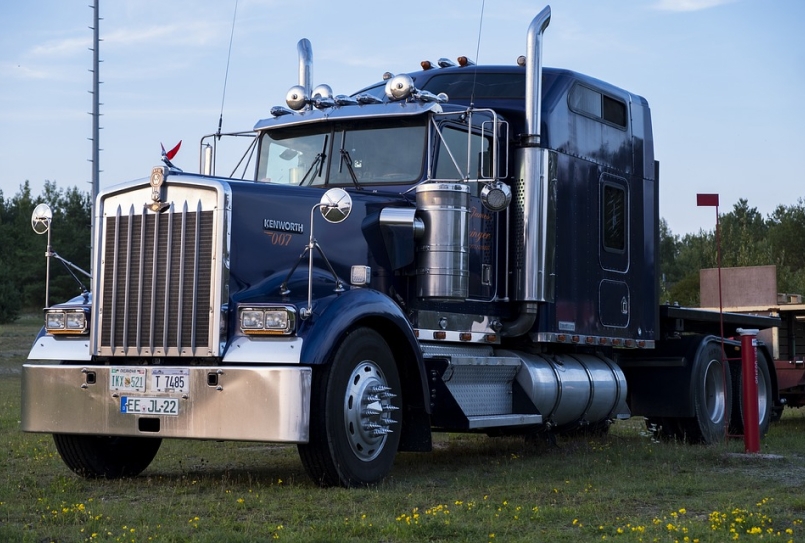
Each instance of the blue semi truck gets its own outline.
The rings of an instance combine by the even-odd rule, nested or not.
[[[480,432],[495,436],[606,430],[616,420],[640,414],[662,434],[705,444],[741,430],[739,342],[723,338],[719,314],[659,304],[659,163],[654,158],[651,115],[646,99],[575,71],[542,67],[542,36],[550,20],[550,8],[542,10],[527,28],[527,51],[512,66],[481,66],[462,56],[456,61],[423,62],[421,71],[387,76],[351,96],[313,85],[311,43],[299,41],[299,84],[252,130],[247,180],[215,175],[215,141],[202,140],[200,174],[181,172],[166,159],[149,177],[121,184],[99,194],[95,207],[92,295],[45,308],[46,323],[23,369],[22,430],[51,433],[67,467],[85,477],[133,477],[150,465],[164,438],[296,443],[306,471],[318,485],[364,486],[384,479],[398,451],[430,451],[433,431]],[[764,432],[780,400],[768,350],[758,349],[760,422]],[[723,314],[723,335],[734,336],[737,327],[767,327],[774,323],[761,317]]]

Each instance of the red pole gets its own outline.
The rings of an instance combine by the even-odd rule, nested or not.
[[[724,346],[724,321],[722,291],[722,283],[721,266],[722,260],[720,238],[719,207],[719,194],[713,194],[699,193],[697,196],[697,206],[715,207],[716,217],[716,222],[715,237],[717,252],[718,285],[719,305],[720,338],[721,354],[721,362],[725,367],[728,363]],[[730,385],[726,380],[726,370],[723,374],[723,384],[725,388]],[[727,416],[729,406],[725,402],[724,409],[724,415]],[[728,425],[725,425],[725,437],[728,437]]]
[[[758,390],[757,355],[756,349],[758,329],[737,329],[741,337],[742,377],[742,399],[744,431],[745,453],[760,453]]]

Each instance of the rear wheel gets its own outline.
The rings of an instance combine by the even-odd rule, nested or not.
[[[773,417],[772,383],[766,355],[759,349],[757,355],[757,382],[759,434],[761,438],[766,435]],[[731,364],[733,397],[732,416],[730,423],[731,432],[739,435],[744,433],[743,395],[742,390],[744,376],[741,363],[736,362]]]
[[[91,478],[119,478],[136,476],[146,469],[158,452],[161,442],[160,438],[142,438],[118,436],[99,436],[64,434],[53,434],[54,441],[61,458],[70,469],[82,477]]]
[[[400,380],[391,350],[379,334],[369,328],[359,328],[349,334],[338,348],[331,363],[327,367],[314,368],[309,443],[298,446],[300,457],[309,476],[320,486],[365,486],[379,482],[390,472],[399,443],[401,425],[398,410],[402,404]]]
[[[700,348],[695,359],[691,377],[692,395],[695,417],[691,419],[681,419],[682,427],[685,439],[690,442],[710,444],[723,440],[726,436],[727,426],[730,419],[730,412],[732,404],[732,390],[729,366],[723,359],[720,345],[715,342],[709,342]]]

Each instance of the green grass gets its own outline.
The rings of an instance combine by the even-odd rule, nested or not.
[[[39,325],[35,320],[0,327],[0,344],[4,353],[0,381],[0,541],[62,542],[85,541],[373,541],[377,542],[450,541],[652,542],[797,541],[805,539],[805,494],[805,412],[790,409],[762,443],[762,452],[778,456],[745,456],[741,439],[710,447],[653,442],[639,419],[616,424],[607,437],[595,439],[560,439],[557,446],[514,438],[493,438],[471,435],[437,435],[434,453],[400,453],[390,477],[376,488],[353,490],[316,488],[306,477],[294,447],[267,444],[165,441],[155,461],[140,477],[124,480],[84,480],[72,474],[62,463],[49,436],[19,432],[20,381],[18,370]]]

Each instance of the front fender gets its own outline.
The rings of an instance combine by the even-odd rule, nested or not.
[[[369,289],[351,289],[327,301],[323,300],[318,301],[319,308],[314,309],[314,317],[307,324],[302,335],[304,342],[301,359],[303,363],[313,365],[326,363],[331,351],[335,348],[346,331],[355,327],[360,321],[368,321],[364,325],[375,329],[380,322],[386,322],[394,326],[404,339],[404,347],[410,350],[422,364],[422,356],[413,329],[400,308],[387,296],[377,291]]]
[[[429,394],[423,356],[413,328],[398,305],[389,297],[377,291],[369,289],[351,289],[333,298],[327,305],[322,300],[312,319],[305,327],[301,358],[302,364],[317,365],[329,363],[330,357],[348,331],[362,325],[374,329],[382,335],[395,355],[399,369],[410,378],[414,370],[420,384],[419,388],[420,400],[429,413],[429,404],[426,400]]]

